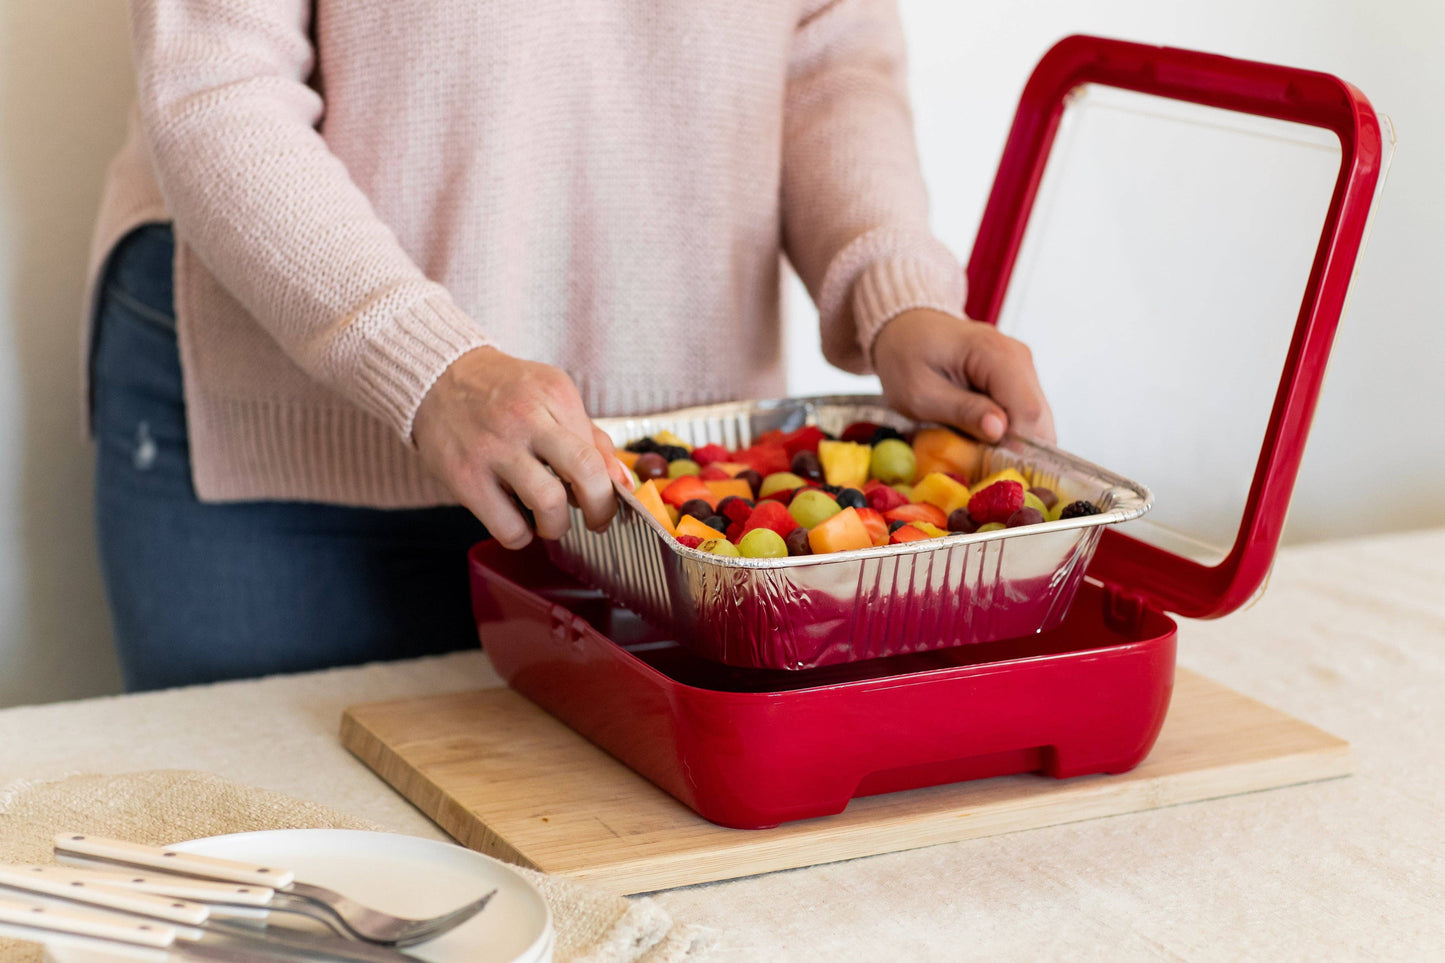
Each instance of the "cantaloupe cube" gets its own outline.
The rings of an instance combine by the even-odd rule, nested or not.
[[[873,544],[869,531],[855,509],[850,507],[825,520],[812,528],[808,534],[809,545],[813,553],[822,554],[869,548]]]
[[[616,454],[619,461],[629,469],[633,469],[637,460],[641,454],[637,452],[628,451],[624,449],[617,449]]]
[[[651,479],[639,486],[634,494],[645,510],[658,520],[670,534],[676,535],[676,527],[667,506],[663,501],[655,479]]]
[[[935,427],[919,429],[914,435],[913,446],[917,463],[917,478],[932,472],[953,472],[972,477],[978,462],[979,444],[947,428]]]
[[[726,534],[718,531],[693,516],[689,515],[681,517],[676,527],[677,536],[688,535],[694,535],[705,541],[709,539],[726,539]]]
[[[746,480],[732,478],[725,480],[711,480],[703,482],[712,494],[714,507],[723,499],[730,496],[736,496],[748,499],[753,499],[752,489]]]

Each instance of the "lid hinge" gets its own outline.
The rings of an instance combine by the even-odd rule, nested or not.
[[[1143,596],[1117,585],[1109,583],[1102,583],[1104,618],[1105,622],[1111,629],[1129,635],[1137,634],[1142,628],[1144,619],[1148,606]]]

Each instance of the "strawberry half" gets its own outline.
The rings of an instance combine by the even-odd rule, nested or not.
[[[855,510],[859,518],[863,523],[868,532],[874,546],[881,546],[889,543],[889,524],[880,512],[872,508],[859,508]]]

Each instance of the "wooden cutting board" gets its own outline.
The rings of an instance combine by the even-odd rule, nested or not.
[[[344,712],[341,737],[346,747],[461,843],[476,850],[554,874],[590,881],[624,895],[731,878],[1173,805],[1347,775],[1352,767],[1348,743],[1188,670],[1180,669],[1167,722],[1149,759],[1129,774],[1059,780],[1037,775],[1014,776],[856,799],[841,814],[759,830],[726,829],[709,823],[519,695],[502,688],[355,706]]]

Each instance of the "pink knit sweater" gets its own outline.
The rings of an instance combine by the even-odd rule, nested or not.
[[[564,369],[595,416],[781,393],[779,254],[784,250],[820,306],[824,355],[846,370],[866,371],[872,337],[891,316],[916,305],[956,312],[963,302],[962,270],[930,233],[905,92],[902,35],[892,0],[135,0],[134,30],[140,105],[129,141],[112,166],[93,248],[92,280],[117,239],[141,221],[172,220],[177,236],[176,303],[195,486],[203,500],[278,498],[380,506],[439,505],[450,497],[421,467],[410,440],[414,411],[439,374],[465,351],[484,344]]]

